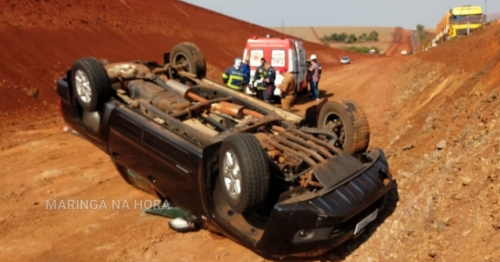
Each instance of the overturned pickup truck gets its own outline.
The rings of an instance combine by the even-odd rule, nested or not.
[[[164,55],[164,63],[137,61],[114,63],[89,57],[76,60],[66,76],[59,80],[57,86],[62,114],[66,123],[81,136],[108,154],[127,183],[160,198],[165,204],[160,207],[164,215],[171,217],[170,226],[175,230],[183,232],[202,228],[225,235],[267,259],[280,260],[290,258],[313,259],[363,232],[385,206],[386,198],[393,183],[384,153],[378,148],[367,151],[370,136],[368,123],[362,110],[352,101],[324,101],[307,109],[304,117],[283,110],[246,95],[221,86],[205,78],[206,70],[205,58],[197,46],[191,43],[179,43]]]

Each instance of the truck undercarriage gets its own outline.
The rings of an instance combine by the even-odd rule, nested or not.
[[[165,55],[165,64],[138,61],[110,63],[92,58],[83,58],[76,61],[68,72],[64,83],[73,113],[92,132],[97,133],[108,128],[102,126],[109,111],[116,107],[125,109],[122,114],[128,114],[142,123],[150,122],[168,145],[174,145],[177,139],[199,154],[192,156],[193,165],[201,162],[201,166],[192,167],[194,173],[177,166],[193,176],[169,176],[166,170],[149,170],[178,181],[167,181],[167,184],[183,183],[189,178],[199,203],[184,200],[183,192],[174,193],[178,199],[170,199],[171,187],[161,188],[155,179],[135,173],[126,167],[127,163],[117,164],[118,170],[127,182],[174,204],[179,200],[199,211],[174,209],[162,214],[180,218],[181,227],[172,225],[180,221],[173,219],[170,224],[172,228],[192,228],[207,227],[231,236],[247,246],[261,245],[275,253],[267,256],[274,257],[310,249],[307,245],[291,245],[281,251],[267,245],[272,242],[294,243],[325,241],[325,248],[353,234],[358,234],[364,226],[375,218],[379,209],[383,207],[383,195],[389,190],[391,179],[384,153],[378,148],[368,152],[369,134],[368,122],[362,110],[352,101],[323,101],[308,108],[304,117],[286,111],[252,97],[217,84],[205,78],[205,63],[200,51],[193,44],[183,43],[174,47],[170,53]],[[320,227],[316,237],[310,236],[306,228],[293,232],[299,225],[288,224],[286,232],[278,233],[280,221],[294,223],[301,220],[300,227]],[[170,161],[175,157],[167,155],[189,150],[171,151],[167,145],[163,156]],[[368,216],[361,221],[362,227],[350,228],[362,216]],[[145,190],[132,180],[147,185]],[[331,240],[341,235],[342,239]],[[276,239],[281,233],[283,238]]]

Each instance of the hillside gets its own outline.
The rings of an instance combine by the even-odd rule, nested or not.
[[[71,4],[64,0],[40,1],[18,0],[20,1],[1,1],[0,6],[0,42],[2,48],[0,54],[0,86],[4,94],[1,99],[0,108],[1,112],[32,110],[31,106],[43,107],[47,104],[55,104],[55,92],[53,92],[56,79],[64,74],[74,60],[82,56],[94,56],[112,61],[132,60],[136,59],[161,61],[163,53],[169,51],[173,44],[182,41],[191,41],[197,43],[205,54],[208,64],[210,78],[219,80],[221,71],[231,65],[234,58],[242,55],[246,39],[254,35],[264,36],[268,33],[277,34],[271,30],[225,16],[179,1],[170,1],[152,0],[147,2],[134,0],[105,2],[96,0],[86,1],[82,4]],[[335,67],[340,56],[339,51],[317,44],[305,42],[307,54],[316,53],[326,67]],[[227,35],[227,24],[231,24],[239,28]],[[38,91],[38,99],[33,99],[29,96],[35,96]]]
[[[467,37],[443,44],[427,52],[419,53],[399,69],[389,113],[381,120],[384,125],[380,130],[380,138],[375,140],[389,152],[389,160],[398,183],[400,199],[396,213],[378,230],[392,233],[378,234],[366,248],[380,251],[378,258],[383,261],[500,261],[500,204],[500,164],[500,126],[498,110],[499,106],[500,78],[500,43],[492,40],[500,38],[500,25],[495,25]]]

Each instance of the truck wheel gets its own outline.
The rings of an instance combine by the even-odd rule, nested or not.
[[[99,61],[91,56],[86,58],[82,58],[75,61],[72,67],[71,76],[71,82],[73,87],[73,91],[80,105],[86,110],[92,112],[101,109],[105,102],[111,98],[111,86],[109,78],[106,71]]]
[[[171,65],[176,65],[181,64],[184,71],[194,74],[199,78],[204,78],[206,75],[206,63],[205,58],[203,54],[199,48],[195,44],[187,42],[183,42],[176,45],[171,49],[169,61]]]
[[[368,121],[362,109],[353,101],[348,100],[343,102],[331,101],[327,102],[321,107],[318,118],[318,127],[322,128],[326,127],[330,124],[336,124],[333,130],[339,138],[335,145],[347,153],[352,154],[366,151],[368,147],[370,138],[370,133]]]
[[[229,206],[235,211],[241,213],[246,213],[254,210],[266,202],[270,185],[270,173],[264,152],[258,141],[252,134],[246,133],[242,133],[229,136],[223,140],[220,150],[219,163],[219,178],[222,185],[222,189]]]

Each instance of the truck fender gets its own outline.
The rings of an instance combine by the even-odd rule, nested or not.
[[[316,127],[319,114],[320,111],[323,105],[328,101],[327,98],[322,98],[316,105],[310,106],[310,107],[306,109],[304,118],[303,123],[304,124],[309,127]]]
[[[164,53],[163,56],[164,64],[168,64],[170,60],[170,52],[166,52],[168,53]]]

